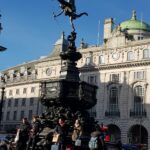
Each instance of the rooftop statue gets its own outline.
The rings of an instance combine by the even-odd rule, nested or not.
[[[54,17],[60,16],[60,15],[64,13],[66,16],[69,16],[71,25],[72,27],[73,33],[75,30],[75,26],[74,28],[73,20],[74,20],[82,16],[83,15],[84,15],[88,16],[89,15],[85,12],[78,14],[76,13],[75,0],[66,0],[68,1],[64,0],[58,0],[59,4],[60,2],[60,7],[62,10],[59,14],[55,15],[54,13]]]

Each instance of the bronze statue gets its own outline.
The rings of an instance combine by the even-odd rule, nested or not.
[[[78,14],[76,14],[75,0],[67,0],[69,1],[62,0],[58,0],[59,4],[60,2],[60,7],[62,10],[59,14],[55,15],[54,13],[54,17],[60,16],[63,12],[66,16],[69,16],[71,25],[74,33],[75,30],[75,26],[74,28],[73,20],[74,20],[82,16],[83,15],[84,15],[88,16],[89,15],[85,12]]]

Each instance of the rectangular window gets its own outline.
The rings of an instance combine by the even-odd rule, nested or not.
[[[3,100],[2,106],[4,109],[5,105],[5,100]]]
[[[100,55],[102,56],[99,56],[99,62],[100,64],[104,64],[105,63],[105,59],[104,56]]]
[[[19,89],[16,89],[16,95],[19,95],[20,93]]]
[[[90,75],[92,76],[88,76],[88,83],[92,84],[96,84],[97,80],[96,82],[96,76],[94,75]]]
[[[21,121],[24,116],[24,111],[21,111],[20,115],[20,119]]]
[[[139,36],[138,35],[138,40],[143,40],[144,38],[145,37]]]
[[[12,96],[12,90],[9,90],[9,96]]]
[[[28,119],[31,120],[32,120],[32,116],[33,114],[32,110],[29,110]]]
[[[2,112],[1,117],[2,122],[4,118],[4,112]]]
[[[8,107],[11,107],[11,99],[8,99]]]
[[[30,98],[30,106],[33,106],[34,104],[34,98]]]
[[[144,59],[148,59],[149,57],[149,49],[145,49],[144,51],[143,49],[143,57]]]
[[[111,74],[110,79],[112,82],[118,83],[119,81],[119,74]]]
[[[13,116],[13,120],[16,120],[17,118],[17,111],[14,111]]]
[[[26,98],[23,98],[22,101],[22,106],[26,106]]]
[[[129,61],[134,60],[134,53],[131,51],[130,50],[127,54],[127,60]]]
[[[35,87],[31,87],[31,93],[34,93],[35,91]]]
[[[89,110],[90,117],[96,117],[96,107],[93,107],[90,109]]]
[[[110,90],[110,98],[109,102],[110,100],[109,105],[109,111],[114,112],[118,111],[118,89],[116,87],[112,87]]]
[[[91,61],[91,57],[87,57],[86,60],[86,65],[87,65],[91,64],[92,60]]]
[[[10,112],[8,111],[6,116],[6,120],[10,120]]]
[[[18,105],[18,99],[15,99],[14,106],[17,107]]]
[[[144,80],[145,78],[145,71],[137,71],[139,72],[134,72],[134,80]]]
[[[23,94],[26,94],[27,92],[27,88],[24,88],[23,90]]]

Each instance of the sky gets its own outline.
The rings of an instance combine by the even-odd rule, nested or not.
[[[71,27],[69,22],[69,18],[63,15],[60,16],[55,19],[53,17],[53,12],[57,13],[61,11],[59,4],[57,0],[0,0],[0,12],[2,16],[0,21],[2,24],[3,29],[0,35],[0,45],[7,48],[7,50],[3,52],[0,52],[0,69],[1,71],[23,63],[28,62],[39,59],[41,56],[45,56],[49,55],[52,51],[55,43],[60,37],[62,32],[65,32],[65,36],[67,37],[71,31]],[[103,42],[103,23],[106,18],[114,18],[115,24],[119,24],[121,22],[131,18],[132,10],[136,10],[138,19],[141,20],[141,19],[150,25],[150,12],[149,14],[150,6],[150,0],[76,0],[76,9],[77,13],[86,12],[88,13],[88,17],[84,16],[74,21],[75,26],[77,34],[76,45],[78,48],[82,37],[84,41],[90,45],[96,45],[98,41]],[[100,36],[99,41],[98,38],[98,30],[100,35]]]

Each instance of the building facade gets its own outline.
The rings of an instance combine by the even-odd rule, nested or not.
[[[114,27],[113,19],[111,18],[105,20],[104,25],[104,41],[102,45],[98,46],[89,46],[82,41],[79,50],[82,54],[82,57],[77,64],[80,69],[80,76],[81,80],[85,81],[98,86],[97,95],[97,104],[89,111],[101,124],[102,122],[109,127],[109,133],[111,137],[111,141],[115,141],[120,139],[124,143],[142,143],[150,146],[150,99],[149,101],[150,93],[150,50],[150,26],[146,23],[139,21],[136,17],[135,11],[134,10],[131,19],[125,21]],[[3,71],[1,76],[5,79],[5,83],[1,82],[1,87],[5,87],[5,95],[3,99],[2,117],[1,124],[1,129],[10,129],[10,127],[16,127],[23,116],[27,116],[30,120],[33,114],[41,114],[44,109],[40,103],[40,93],[41,81],[46,80],[51,80],[59,78],[60,71],[62,63],[59,56],[60,51],[67,49],[67,42],[63,34],[55,44],[51,55],[33,62],[28,63],[16,66]]]

